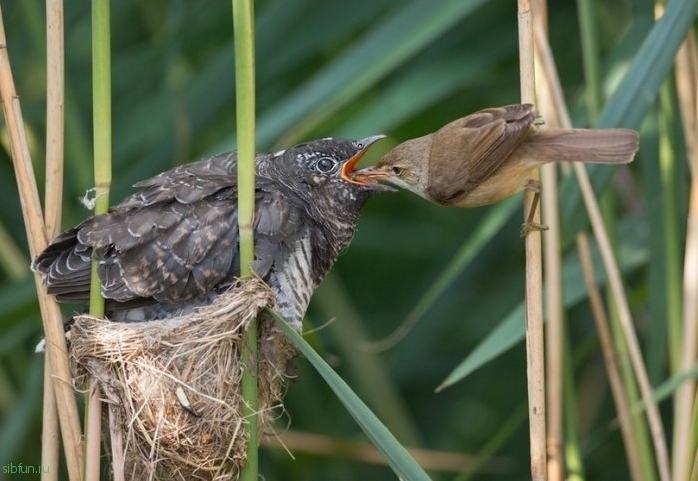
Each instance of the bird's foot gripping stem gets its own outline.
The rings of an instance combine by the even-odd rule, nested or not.
[[[546,225],[541,223],[534,222],[535,214],[539,203],[542,186],[539,180],[530,179],[524,188],[534,193],[534,195],[526,221],[522,224],[520,232],[520,237],[524,238],[525,237],[532,232],[548,230],[550,228]]]

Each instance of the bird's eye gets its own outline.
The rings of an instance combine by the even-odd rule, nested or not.
[[[400,167],[396,166],[392,166],[391,170],[394,175],[400,176],[403,172],[404,169]]]
[[[330,158],[324,157],[318,160],[315,165],[316,170],[321,173],[328,173],[334,170],[338,162]]]

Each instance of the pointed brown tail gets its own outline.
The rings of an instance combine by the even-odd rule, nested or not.
[[[525,142],[531,150],[532,157],[549,160],[572,161],[604,163],[628,163],[632,161],[639,146],[639,137],[636,131],[628,129],[541,129],[532,134]]]

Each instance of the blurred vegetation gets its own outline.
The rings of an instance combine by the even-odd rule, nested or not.
[[[403,192],[374,199],[366,207],[355,241],[317,293],[309,309],[307,329],[323,326],[308,338],[405,445],[481,456],[482,465],[470,477],[454,471],[430,470],[433,479],[529,479],[524,345],[516,335],[484,365],[477,364],[470,376],[436,395],[434,389],[507,318],[522,328],[524,244],[519,238],[520,210],[512,209],[493,238],[466,262],[455,264],[479,223],[489,220],[498,207],[467,210],[443,209]],[[481,108],[519,101],[516,1],[340,0],[261,0],[256,3],[258,131],[258,150],[274,149],[306,139],[327,136],[360,138],[377,133],[389,134],[373,158],[397,142],[432,131],[448,121]],[[112,1],[113,200],[129,194],[132,183],[186,161],[234,148],[234,83],[230,1],[194,0]],[[681,265],[689,182],[676,95],[670,75],[661,99],[636,118],[623,117],[626,127],[642,128],[641,150],[635,162],[609,185],[618,193],[614,213],[620,263],[652,382],[657,385],[670,378],[667,325],[666,286],[681,290],[680,278],[666,279],[663,267],[671,256]],[[0,150],[0,323],[0,467],[10,462],[39,465],[42,357],[32,351],[42,334],[15,183],[5,137]],[[576,434],[586,478],[597,480],[628,479],[629,474],[600,350],[574,250],[565,245],[570,399],[574,399],[568,432]],[[92,183],[90,12],[87,2],[66,2],[66,167],[63,226],[69,227],[89,215],[79,200]],[[45,59],[44,4],[37,0],[2,2],[9,52],[40,179],[45,149]],[[603,102],[610,96],[654,24],[654,3],[644,0],[592,1]],[[282,427],[346,441],[365,438],[318,375],[299,358],[299,381],[289,386]],[[260,471],[266,480],[393,480],[387,467],[357,461],[345,446],[328,455],[305,453],[311,442],[288,446],[294,457],[281,449],[261,448]],[[552,0],[549,4],[550,40],[575,125],[590,125],[577,3]],[[457,270],[424,311],[419,323],[394,347],[374,354],[367,343],[390,335],[450,267]],[[674,169],[660,176],[657,162],[662,118],[673,117],[675,128],[660,139],[675,150]],[[679,252],[667,248],[666,225],[678,226]],[[671,403],[661,403],[667,434],[671,440]]]

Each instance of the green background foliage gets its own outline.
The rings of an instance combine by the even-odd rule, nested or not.
[[[517,335],[523,328],[523,242],[517,237],[522,215],[515,204],[466,211],[438,207],[403,192],[374,199],[366,206],[358,234],[312,302],[306,328],[324,326],[307,338],[405,445],[482,455],[483,464],[474,472],[475,479],[529,479],[524,346]],[[258,150],[281,148],[306,139],[328,136],[360,138],[381,132],[390,136],[374,149],[373,159],[401,140],[431,132],[448,121],[481,108],[519,101],[516,1],[433,0],[263,0],[256,3]],[[113,184],[111,198],[115,201],[130,193],[132,183],[184,162],[234,148],[235,120],[231,2],[207,0],[112,1]],[[42,331],[14,179],[5,138],[0,141],[0,337],[0,467],[10,462],[39,465],[40,408],[42,356],[32,353]],[[665,188],[657,173],[657,120],[667,112],[677,113],[675,93],[670,87],[666,103],[654,105],[655,88],[644,101],[652,110],[620,118],[629,128],[642,128],[641,150],[633,167],[609,185],[618,192],[615,214],[619,257],[652,381],[657,384],[668,378],[664,286],[671,282],[658,273],[665,251],[659,202]],[[622,444],[575,253],[565,245],[566,284],[572,414],[588,479],[600,480],[626,479],[628,475]],[[89,215],[79,200],[92,183],[90,12],[87,2],[66,2],[66,169],[63,225],[69,227]],[[10,56],[40,180],[45,147],[45,43],[43,2],[24,0],[2,3]],[[603,101],[617,93],[617,85],[654,24],[652,1],[593,1]],[[299,381],[290,385],[280,426],[350,440],[366,439],[308,362],[296,360]],[[389,468],[356,461],[340,452],[324,456],[262,448],[259,470],[266,480],[392,480]],[[590,126],[576,2],[552,1],[549,7],[550,40],[575,125]],[[388,336],[410,313],[421,298],[424,306],[418,324],[394,347],[374,354],[367,342]],[[688,180],[685,162],[678,161],[672,174],[675,223],[684,231]],[[437,395],[433,390],[473,351],[484,356],[474,360],[469,376]],[[478,226],[501,216],[495,236],[461,261]],[[430,471],[434,480],[467,479],[452,472]],[[678,129],[672,144],[682,158],[682,139]],[[422,297],[437,284],[444,288],[427,300]],[[565,225],[582,222],[583,215],[562,219]],[[663,406],[670,427],[670,405]]]

